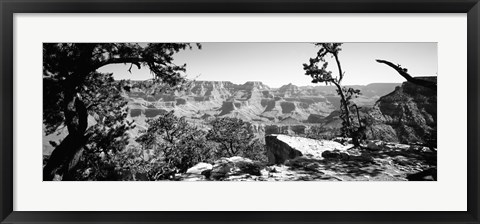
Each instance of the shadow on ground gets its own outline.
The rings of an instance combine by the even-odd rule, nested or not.
[[[288,161],[285,165],[290,166],[289,170],[299,174],[299,176],[296,180],[328,180],[332,179],[341,180],[411,180],[417,181],[422,180],[436,180],[436,168],[437,155],[436,151],[432,152],[424,152],[419,150],[389,149],[375,151],[371,151],[367,149],[355,149],[354,155],[344,155],[332,158],[320,159],[301,157]]]

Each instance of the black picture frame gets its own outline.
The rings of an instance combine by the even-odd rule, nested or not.
[[[0,174],[1,188],[0,194],[1,202],[0,217],[1,223],[200,223],[366,223],[479,223],[478,191],[479,171],[478,164],[480,160],[478,151],[479,131],[479,51],[479,21],[480,7],[479,0],[256,0],[144,0],[140,1],[130,0],[87,0],[83,1],[77,0],[68,1],[50,0],[1,0],[0,6],[1,14],[1,57],[0,64],[1,70],[0,125],[1,129],[0,142],[1,169]],[[14,104],[13,85],[13,17],[15,13],[180,13],[188,13],[467,13],[468,70],[468,165],[468,200],[467,211],[461,212],[354,212],[263,212],[259,211],[239,212],[103,212],[98,211],[82,212],[35,212],[13,211],[13,133]]]

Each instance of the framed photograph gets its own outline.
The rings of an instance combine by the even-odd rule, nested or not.
[[[1,124],[1,223],[226,223],[328,223],[415,222],[478,223],[478,147],[479,1],[311,1],[136,1],[127,0],[75,2],[40,0],[36,1],[2,1]]]

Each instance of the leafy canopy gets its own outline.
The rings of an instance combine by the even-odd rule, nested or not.
[[[86,97],[85,94],[102,94],[97,92],[99,89],[96,83],[99,79],[102,81],[101,85],[107,84],[113,87],[113,78],[109,77],[101,77],[103,74],[96,72],[97,69],[110,64],[129,64],[138,68],[145,67],[150,70],[154,79],[158,82],[168,84],[172,89],[179,88],[186,82],[183,73],[186,69],[186,65],[176,65],[173,61],[173,55],[178,52],[187,48],[191,48],[191,44],[181,43],[155,43],[151,44],[125,43],[45,43],[43,46],[43,63],[44,99],[43,106],[44,110],[43,119],[46,129],[47,134],[53,133],[65,120],[63,108],[67,102],[65,98],[69,94],[80,94],[81,97]],[[101,107],[97,106],[102,99],[93,99],[85,106],[92,111]],[[117,86],[116,91],[121,91],[121,87]]]
[[[340,83],[343,78],[343,74],[339,65],[338,58],[338,54],[341,50],[341,43],[315,43],[315,47],[316,46],[320,48],[317,53],[316,57],[310,58],[308,64],[304,63],[303,66],[305,71],[305,75],[311,76],[312,80],[311,82],[314,83],[325,82],[326,85],[331,82]],[[339,67],[340,72],[338,77],[333,77],[332,72],[327,69],[328,63],[326,60],[327,55],[329,55],[337,60],[337,64]],[[321,67],[319,65],[321,61]]]

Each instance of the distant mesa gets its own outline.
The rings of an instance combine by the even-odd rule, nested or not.
[[[277,122],[289,117],[297,122],[310,123],[320,123],[321,117],[326,117],[340,108],[340,101],[334,86],[304,86],[300,87],[290,83],[277,88],[272,88],[259,81],[249,81],[242,84],[235,84],[229,81],[192,81],[185,90],[176,92],[151,94],[154,92],[165,92],[153,90],[165,88],[161,85],[156,85],[148,81],[129,81],[131,91],[125,96],[129,99],[130,117],[144,116],[149,117],[155,117],[163,110],[167,111],[175,110],[176,114],[182,116],[198,118],[197,111],[207,112],[213,116],[222,116],[237,117],[256,122]],[[400,84],[390,83],[375,83],[364,86],[353,86],[360,89],[365,94],[354,100],[361,106],[373,106],[379,98],[393,91]]]
[[[290,97],[295,96],[300,93],[300,91],[299,87],[296,86],[291,83],[290,83],[287,85],[281,86],[278,90],[279,94],[284,97]]]

